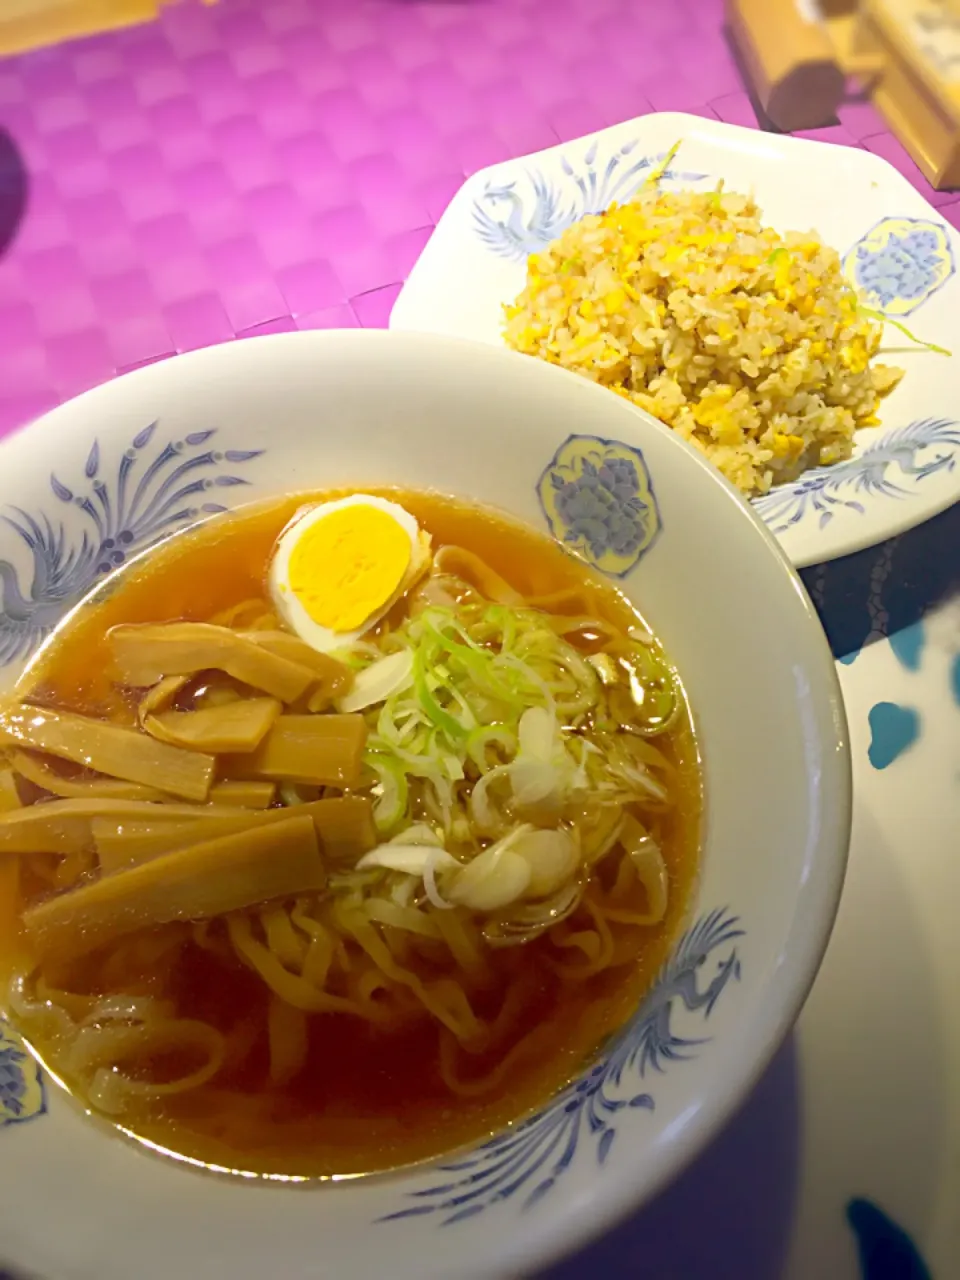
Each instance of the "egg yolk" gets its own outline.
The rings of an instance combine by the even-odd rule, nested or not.
[[[289,589],[315,623],[339,634],[357,629],[396,592],[402,581],[412,556],[409,536],[392,516],[372,506],[353,505],[334,511],[310,525],[296,542],[289,561]]]

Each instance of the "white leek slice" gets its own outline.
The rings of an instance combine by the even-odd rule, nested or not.
[[[445,894],[449,901],[476,911],[493,911],[498,910],[521,898],[529,886],[532,875],[530,864],[512,848],[520,837],[534,829],[524,823],[495,844],[490,846],[458,871],[445,886]]]
[[[530,868],[530,879],[524,895],[529,898],[544,898],[556,892],[571,880],[580,862],[580,853],[577,843],[567,831],[561,830],[538,829],[525,832],[512,847],[512,851],[523,858]]]
[[[386,844],[378,847],[363,856],[357,863],[357,870],[377,868],[400,872],[417,877],[423,876],[428,862],[433,857],[435,867],[446,869],[460,867],[458,861],[445,851],[432,844]]]
[[[413,651],[408,648],[380,659],[358,673],[350,690],[336,702],[337,710],[343,713],[353,713],[386,701],[390,696],[413,684]]]

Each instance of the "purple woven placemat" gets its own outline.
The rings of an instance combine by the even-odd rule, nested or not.
[[[686,110],[752,126],[756,118],[722,34],[722,0],[349,0],[224,0],[212,9],[184,0],[154,24],[8,60],[0,65],[0,123],[20,149],[29,178],[29,207],[16,239],[0,263],[0,434],[118,372],[198,346],[284,329],[385,324],[400,285],[463,176],[487,165],[653,110]],[[956,223],[960,223],[960,194],[933,193],[870,105],[850,105],[837,125],[812,135],[874,151],[890,160]]]

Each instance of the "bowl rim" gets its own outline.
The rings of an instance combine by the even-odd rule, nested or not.
[[[784,602],[790,597],[805,638],[805,660],[810,679],[810,696],[816,698],[816,739],[834,765],[821,773],[824,823],[809,864],[817,869],[806,888],[804,929],[793,926],[791,965],[778,965],[762,1001],[736,1043],[717,1042],[714,1064],[721,1084],[711,1090],[641,1184],[628,1177],[605,1182],[602,1193],[558,1201],[556,1209],[502,1233],[482,1260],[466,1261],[458,1273],[462,1278],[528,1274],[576,1251],[657,1196],[685,1170],[742,1106],[793,1026],[815,980],[836,919],[846,871],[852,821],[852,766],[846,717],[836,665],[818,616],[797,572],[767,527],[740,494],[696,449],[646,412],[571,372],[480,342],[416,331],[348,329],[307,331],[257,336],[258,353],[269,349],[357,348],[447,352],[447,359],[466,359],[483,375],[485,365],[512,369],[533,386],[538,378],[567,379],[573,394],[595,396],[597,419],[617,414],[625,432],[629,413],[642,433],[658,433],[665,447],[686,454],[685,468],[698,467],[705,483],[716,485],[733,518],[748,519],[784,577]],[[79,412],[90,414],[100,400],[122,387],[128,394],[171,373],[206,364],[227,366],[243,357],[239,342],[206,347],[148,365],[86,391],[19,428],[0,442],[0,453],[24,451],[24,456],[65,428],[68,419]]]

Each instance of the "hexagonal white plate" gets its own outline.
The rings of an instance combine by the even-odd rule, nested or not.
[[[640,118],[563,145],[479,171],[466,182],[450,204],[395,304],[390,327],[445,333],[500,344],[502,307],[524,286],[526,254],[541,249],[575,219],[629,197],[678,139],[683,143],[663,181],[669,185],[709,189],[722,177],[728,190],[754,190],[765,221],[782,231],[812,229],[843,254],[849,272],[875,307],[906,324],[925,341],[960,352],[960,282],[956,274],[960,237],[893,167],[867,152],[760,132],[680,114],[664,113]],[[882,425],[858,433],[854,458],[837,466],[816,469],[754,502],[759,513],[797,566],[829,560],[884,540],[931,517],[960,498],[960,356],[943,356],[912,345],[894,326],[887,325],[882,348],[889,362],[906,367],[906,378],[881,407]]]

